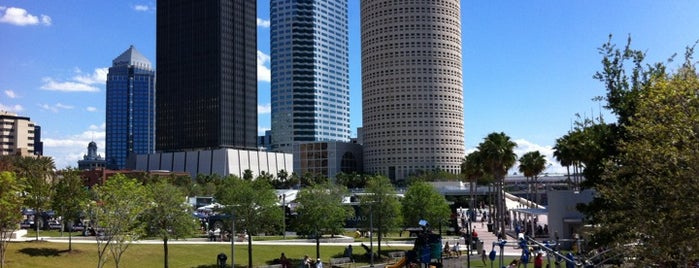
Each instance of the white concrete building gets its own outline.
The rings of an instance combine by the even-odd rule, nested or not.
[[[217,174],[221,176],[225,176],[230,174],[238,176],[242,178],[245,170],[251,170],[254,177],[264,172],[271,174],[276,176],[279,171],[286,170],[290,175],[293,170],[293,158],[291,154],[252,150],[226,149],[218,149],[214,150],[202,150],[196,151],[156,153],[145,155],[136,155],[131,157],[127,162],[127,169],[148,171],[161,170],[165,170],[173,172],[187,172],[194,178],[199,174],[204,174],[208,175]]]

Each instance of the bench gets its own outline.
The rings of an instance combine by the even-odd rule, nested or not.
[[[331,268],[338,267],[343,267],[347,264],[350,268],[352,264],[352,263],[351,259],[348,257],[341,257],[339,258],[331,258],[330,261],[330,266]]]
[[[404,257],[405,256],[405,252],[403,251],[394,251],[388,253],[389,259],[389,264],[395,264],[399,259]]]
[[[283,266],[280,264],[271,264],[273,265],[268,265],[258,266],[258,268],[280,268]]]

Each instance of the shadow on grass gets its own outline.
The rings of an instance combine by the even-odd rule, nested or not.
[[[67,253],[68,252],[67,248],[66,250],[60,250],[52,248],[24,248],[18,251],[22,253],[28,255],[32,257],[52,257],[59,256],[63,253]]]

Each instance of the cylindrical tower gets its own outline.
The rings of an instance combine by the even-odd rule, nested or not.
[[[362,83],[364,150],[364,172],[385,175],[394,181],[399,181],[419,172],[441,170],[456,174],[460,172],[460,165],[465,154],[464,140],[463,95],[460,5],[459,0],[361,0]]]

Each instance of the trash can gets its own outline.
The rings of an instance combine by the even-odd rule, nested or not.
[[[487,230],[488,232],[492,232],[493,230],[493,225],[492,223],[488,223],[487,226]]]
[[[483,251],[484,243],[483,241],[478,241],[477,245],[476,249],[477,247],[477,251],[479,254]]]
[[[223,253],[221,253],[217,255],[217,267],[221,268],[225,268],[226,266],[227,256]]]

